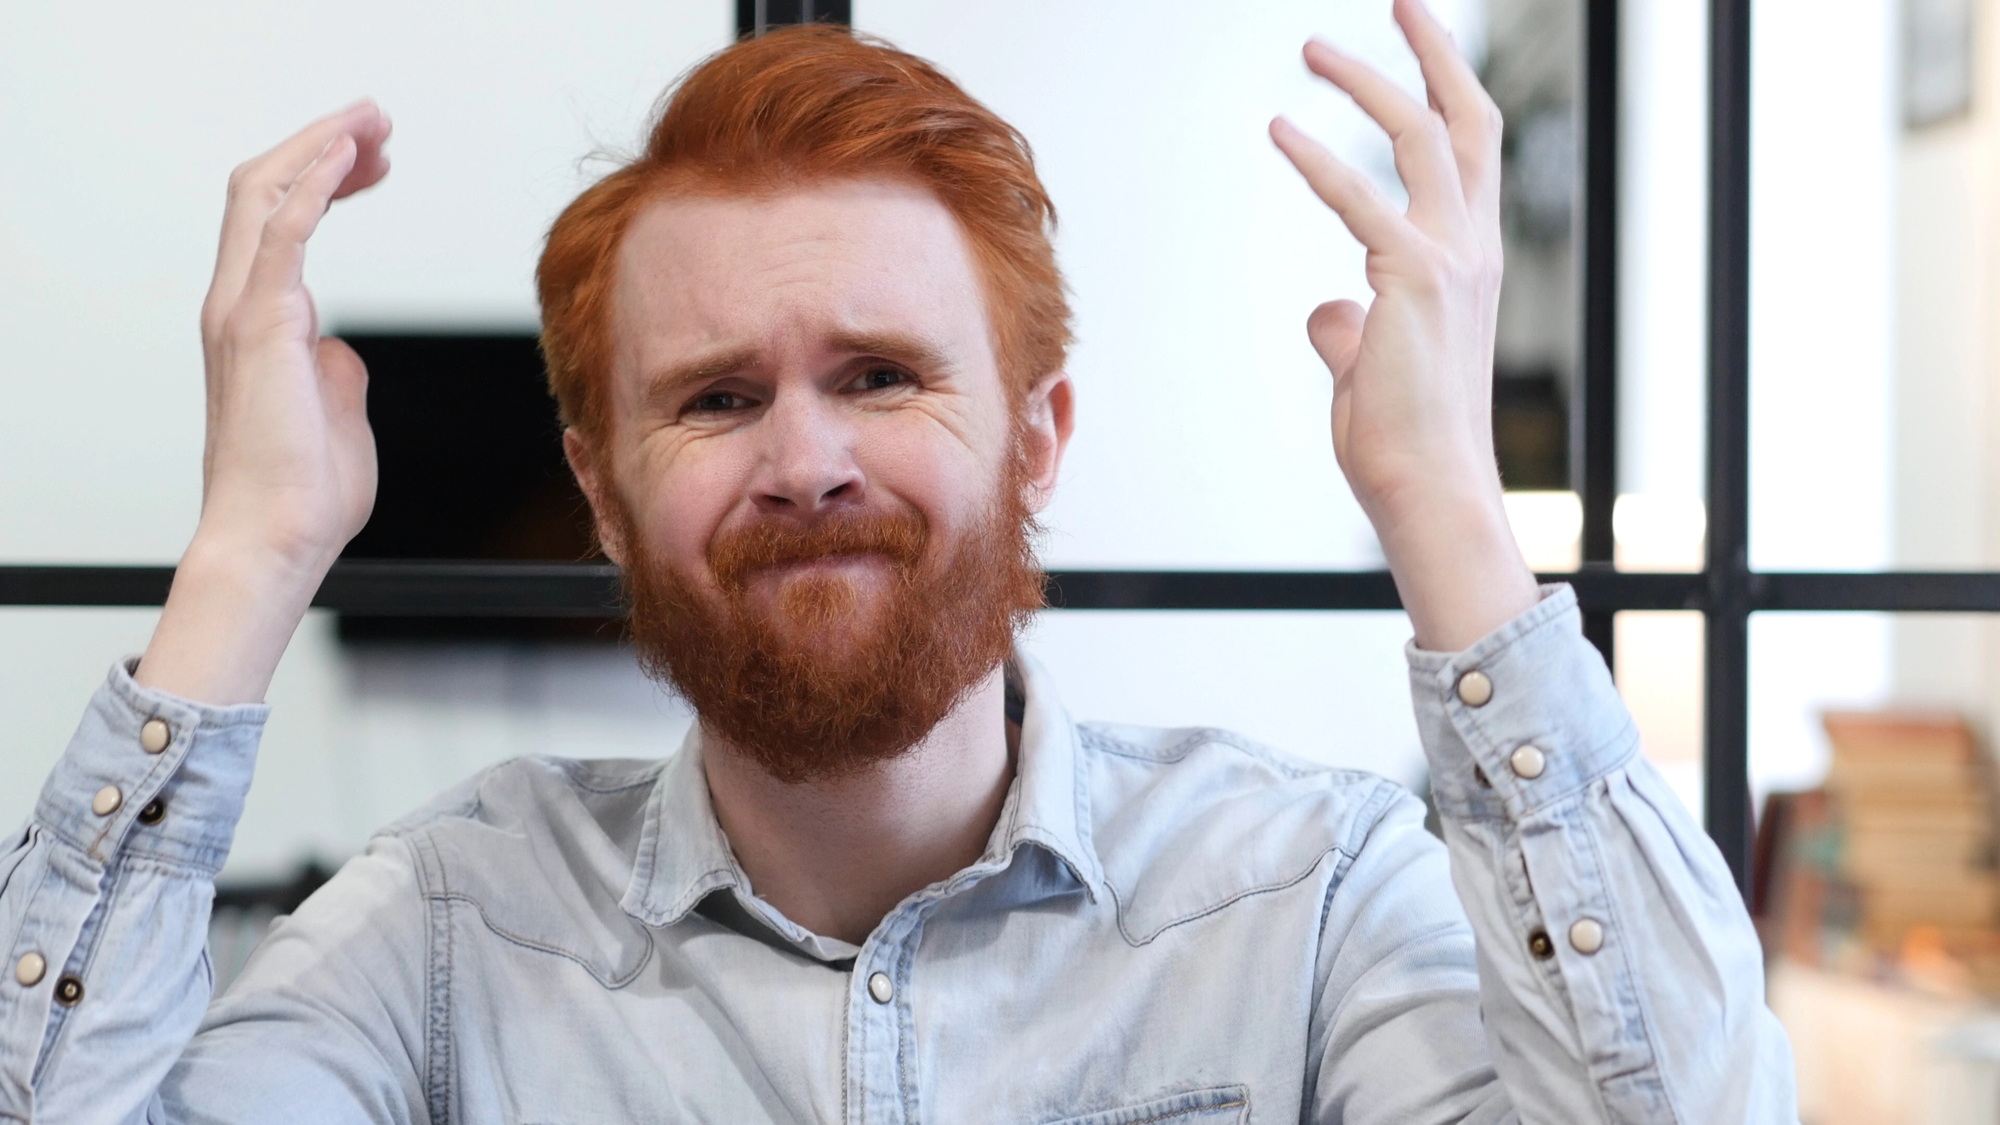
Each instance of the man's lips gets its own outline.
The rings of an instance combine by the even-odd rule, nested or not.
[[[753,580],[757,577],[771,577],[786,578],[816,575],[830,575],[860,570],[887,569],[891,560],[885,555],[876,553],[822,556],[779,563],[753,573]]]

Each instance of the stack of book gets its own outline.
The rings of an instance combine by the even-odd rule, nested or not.
[[[1856,935],[1875,950],[1892,953],[1908,949],[1912,940],[1980,954],[2000,943],[2000,873],[1995,866],[1994,813],[1987,772],[1970,731],[1962,719],[1944,715],[1838,712],[1822,717],[1834,751],[1827,787],[1839,832],[1838,875],[1854,889],[1857,908]]]

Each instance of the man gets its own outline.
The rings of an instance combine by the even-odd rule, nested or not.
[[[202,517],[146,654],[113,670],[0,873],[0,1115],[22,1120],[714,1122],[1767,1121],[1794,1117],[1788,1047],[1764,1003],[1758,946],[1722,860],[1652,772],[1565,589],[1537,590],[1504,521],[1490,438],[1490,359],[1499,276],[1497,115],[1443,31],[1414,0],[1396,13],[1425,70],[1429,107],[1322,43],[1305,60],[1389,130],[1411,203],[1399,214],[1360,176],[1282,120],[1272,138],[1368,250],[1373,305],[1323,304],[1307,328],[1335,379],[1334,452],[1379,534],[1412,622],[1411,682],[1447,844],[1423,832],[1419,803],[1380,778],[1314,767],[1223,733],[1072,724],[1047,676],[1010,646],[1040,587],[1029,542],[1072,429],[1066,306],[1048,237],[1052,214],[1021,137],[922,61],[830,28],[785,31],[727,49],[683,80],[640,159],[583,194],[553,226],[539,272],[546,349],[570,459],[626,579],[641,658],[686,694],[701,718],[683,751],[664,762],[521,761],[493,768],[386,832],[264,943],[237,983],[210,1007],[202,942],[209,893],[247,786],[269,677],[321,576],[370,511],[374,480],[360,363],[318,330],[301,275],[305,242],[330,202],[382,179],[388,119],[365,102],[317,123],[236,172],[204,324],[210,409]]]

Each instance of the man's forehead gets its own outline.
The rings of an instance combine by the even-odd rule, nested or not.
[[[967,241],[952,214],[926,189],[894,180],[843,180],[751,195],[678,194],[652,201],[634,217],[619,251],[614,318],[618,336],[653,360],[660,349],[678,352],[747,346],[776,332],[822,336],[917,336],[949,352],[986,342],[988,335],[982,292]]]

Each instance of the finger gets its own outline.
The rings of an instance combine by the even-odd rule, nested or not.
[[[1462,180],[1469,189],[1491,187],[1497,195],[1502,127],[1500,112],[1447,31],[1421,0],[1396,0],[1394,15],[1418,60],[1426,85],[1429,101],[1446,122]]]
[[[261,156],[244,163],[231,174],[215,274],[204,310],[204,328],[213,334],[227,316],[240,291],[261,242],[263,226],[297,178],[319,157],[334,138],[344,134],[353,139],[361,156],[336,190],[335,199],[378,181],[387,171],[386,155],[381,151],[391,129],[388,119],[373,102],[364,100],[316,121]]]
[[[1440,117],[1373,68],[1316,39],[1307,43],[1304,54],[1308,68],[1350,95],[1358,106],[1390,135],[1397,169],[1409,191],[1412,217],[1427,229],[1463,210],[1463,194],[1448,133]]]
[[[1338,215],[1356,239],[1371,251],[1388,253],[1406,244],[1414,232],[1395,206],[1370,179],[1333,155],[1329,150],[1280,115],[1270,123],[1270,136],[1320,199]]]
[[[276,209],[271,212],[262,227],[260,242],[245,280],[240,305],[283,294],[302,285],[305,246],[334,198],[335,191],[351,172],[358,152],[353,139],[342,132],[329,140],[320,155],[299,174]],[[316,335],[316,325],[305,325],[306,330]]]
[[[1333,376],[1336,390],[1344,385],[1358,357],[1366,313],[1362,306],[1350,299],[1323,303],[1310,314],[1307,325],[1308,337]]]

